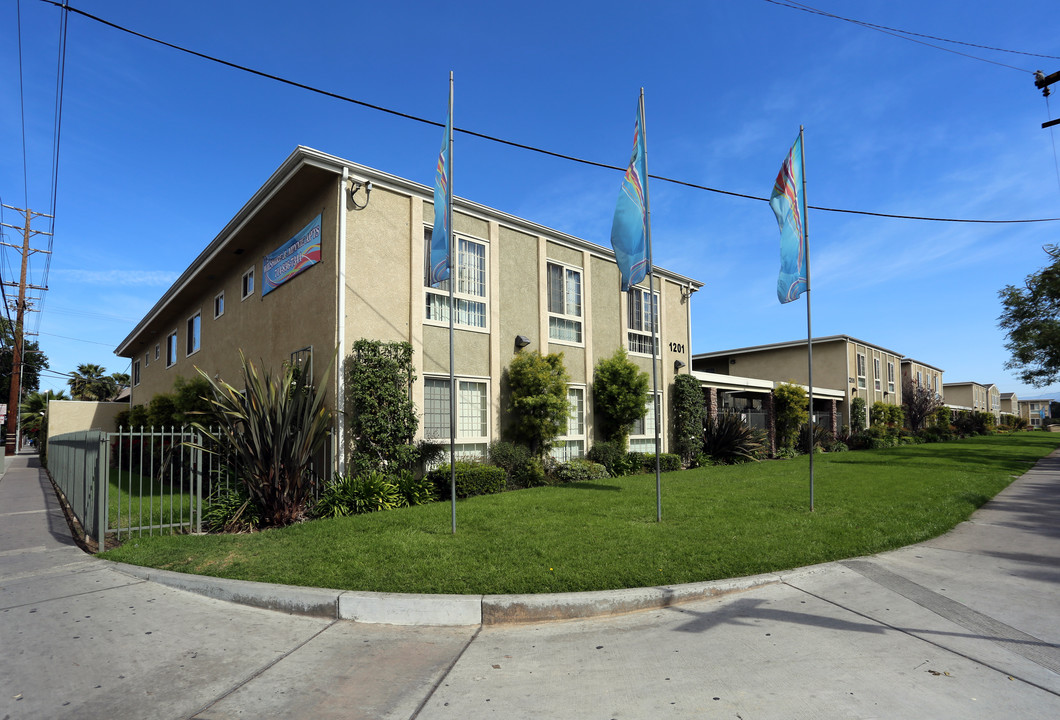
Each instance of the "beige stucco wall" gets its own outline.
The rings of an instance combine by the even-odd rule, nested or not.
[[[246,226],[236,237],[235,247],[242,250],[237,256],[231,249],[195,286],[179,296],[156,324],[158,331],[143,335],[131,360],[141,363],[141,383],[132,389],[132,404],[145,404],[156,394],[171,392],[178,376],[187,379],[197,377],[196,367],[239,386],[240,382],[240,350],[256,365],[275,370],[296,351],[312,346],[315,375],[320,378],[334,357],[336,332],[335,286],[338,226],[336,208],[339,201],[338,180],[308,190],[308,200],[286,203],[278,199],[267,214]],[[262,297],[263,259],[293,237],[317,215],[321,214],[321,261]],[[187,321],[197,312],[201,314],[201,349],[191,355],[186,355]],[[166,337],[175,330],[177,334],[177,361],[172,367],[166,367]],[[254,267],[254,292],[241,300],[242,276]],[[224,292],[224,314],[214,318],[214,298]],[[157,345],[160,357],[154,358]]]
[[[118,402],[56,401],[50,400],[48,406],[48,438],[68,433],[96,429],[108,432],[116,432],[115,418],[121,411],[130,409],[128,403]]]

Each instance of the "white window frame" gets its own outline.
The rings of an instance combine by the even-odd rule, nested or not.
[[[651,294],[653,301],[650,305],[645,302],[645,297],[649,294],[648,290],[633,286],[627,293],[627,347],[630,354],[652,357],[651,351],[644,351],[645,343],[648,348],[654,347],[655,357],[659,357],[659,348],[656,339],[659,328],[659,318],[660,298],[658,292]],[[651,314],[654,309],[654,316],[645,321],[645,315]]]
[[[216,319],[224,315],[225,308],[224,307],[225,295],[224,291],[222,291],[216,295],[215,295],[213,303],[213,317]]]
[[[895,365],[893,361],[887,361],[888,375],[888,392],[893,393],[895,392]]]
[[[255,267],[251,267],[242,274],[241,279],[241,301],[245,300],[255,294]]]
[[[583,269],[548,260],[546,272],[546,295],[549,324],[549,341],[559,343],[580,346],[584,345],[583,323],[584,301]],[[554,271],[558,271],[561,288],[554,288]],[[558,291],[559,297],[554,299],[554,291]],[[563,337],[567,334],[573,334],[575,338]]]
[[[483,459],[491,437],[490,416],[491,399],[489,378],[457,376],[457,411],[456,454],[459,459]],[[448,462],[449,434],[449,376],[425,375],[424,382],[423,430],[425,439],[446,447],[444,462]],[[473,409],[465,392],[470,392],[477,385],[482,395]],[[430,387],[445,389],[444,395],[431,392]],[[445,423],[437,423],[437,417],[443,417],[438,411],[444,412]],[[477,417],[471,415],[472,410]]]
[[[150,351],[146,351],[144,357],[144,366],[145,368],[149,366],[150,364]]]
[[[866,374],[866,355],[860,352],[856,352],[857,387],[860,389],[867,389]]]
[[[645,416],[635,422],[629,436],[628,447],[630,451],[655,453],[655,405],[653,401],[653,394],[649,392],[645,405],[647,409]],[[661,393],[656,393],[654,397],[659,399],[660,411],[662,400]],[[660,431],[660,445],[662,440]]]
[[[917,371],[917,386],[922,386],[923,384],[923,375],[922,371]]]
[[[132,382],[134,388],[139,385],[141,381],[141,365],[139,360],[135,360],[133,364],[132,373]]]
[[[201,309],[186,319],[186,341],[185,345],[186,357],[196,354],[201,349],[202,341],[202,332]]]
[[[880,358],[874,356],[873,360],[874,378],[874,388],[877,392],[882,390],[881,363]]]
[[[425,258],[424,267],[424,325],[448,326],[449,283],[455,275],[457,283],[453,291],[454,313],[454,327],[481,332],[489,332],[490,327],[489,300],[490,280],[489,276],[490,258],[489,243],[483,239],[454,233],[453,240],[456,247],[454,267],[451,271],[449,279],[432,288],[429,284],[431,227],[424,227]],[[468,262],[471,257],[478,259],[480,254],[482,266],[476,267]]]
[[[154,358],[156,361],[160,359],[160,343],[156,343],[154,355]]]
[[[586,397],[586,385],[568,385],[567,390],[568,408],[568,417],[567,432],[563,435],[556,438],[551,451],[552,458],[564,462],[572,459],[584,457],[586,452],[586,421],[585,417]]]
[[[167,337],[166,367],[169,368],[175,366],[177,362],[179,338],[178,337],[178,332],[175,328]]]

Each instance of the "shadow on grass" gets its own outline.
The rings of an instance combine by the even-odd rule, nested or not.
[[[578,482],[561,485],[556,487],[568,489],[607,491],[619,492],[623,489],[620,486],[599,484],[594,482]]]

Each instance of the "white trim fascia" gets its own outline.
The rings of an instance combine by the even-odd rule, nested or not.
[[[335,407],[339,409],[336,427],[338,454],[337,470],[340,476],[345,474],[345,414],[342,410],[344,402],[345,382],[345,345],[346,341],[345,326],[346,294],[346,251],[347,229],[346,188],[349,177],[349,168],[344,166],[342,170],[341,184],[339,190],[338,217],[338,236],[337,281],[338,285],[336,342],[338,348]]]

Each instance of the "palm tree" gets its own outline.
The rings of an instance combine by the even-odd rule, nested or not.
[[[116,382],[113,376],[109,377],[105,375],[106,370],[103,366],[91,363],[79,364],[68,381],[73,399],[85,401],[105,401],[116,395]]]
[[[64,391],[55,391],[50,390],[43,392],[35,392],[28,394],[20,405],[20,418],[22,433],[33,440],[39,446],[42,436],[46,434],[47,428],[47,420],[46,413],[49,400],[63,400],[67,399]]]

